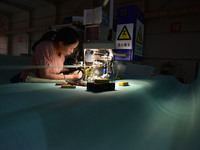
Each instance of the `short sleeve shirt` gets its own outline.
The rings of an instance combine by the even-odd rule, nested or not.
[[[32,56],[30,61],[30,65],[35,66],[35,65],[37,66],[46,67],[50,68],[50,73],[57,74],[61,72],[63,68],[63,65],[65,60],[65,56],[61,54],[59,56],[54,45],[52,41],[44,41],[40,43],[35,47],[35,50]],[[33,72],[37,77],[38,75],[38,69],[27,69],[22,72],[22,76],[21,76],[24,81],[26,77],[27,77],[30,72]]]

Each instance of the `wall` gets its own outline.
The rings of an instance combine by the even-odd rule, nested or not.
[[[200,9],[197,5],[198,1],[190,1],[190,2],[186,0],[182,1],[167,1],[163,4],[154,0],[158,6],[148,5],[147,12],[152,12],[151,15],[156,9],[161,8],[161,10],[157,10],[158,11],[154,17],[146,17],[145,25],[144,56],[143,64],[148,64],[156,67],[159,72],[165,74],[170,74],[174,75],[185,83],[189,83],[193,81],[195,77],[196,71],[196,66],[200,59],[200,44],[199,46],[200,40],[200,20],[197,18],[200,18]],[[180,31],[176,32],[171,32],[171,27],[173,23],[180,23]]]
[[[5,36],[0,36],[0,54],[2,54],[7,55],[8,53],[8,48],[7,44],[8,42],[8,38]]]
[[[12,47],[13,45],[12,50],[12,55],[17,56],[19,56],[23,54],[27,54],[28,52],[28,34],[24,34],[22,33],[20,34],[16,34],[12,36]]]

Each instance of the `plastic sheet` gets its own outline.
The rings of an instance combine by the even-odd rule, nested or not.
[[[97,93],[87,92],[85,87],[78,87],[74,90],[66,89],[62,89],[53,83],[21,83],[0,85],[0,149],[12,150],[21,149],[43,150],[66,149],[75,150],[79,149],[84,150],[134,150],[180,150],[195,150],[199,149],[200,127],[199,115],[200,113],[200,75],[197,77],[196,81],[190,84],[183,84],[171,76],[156,75],[151,77],[138,76],[134,78],[116,81],[116,90],[107,92]],[[125,81],[129,82],[129,86],[117,86],[120,81]]]

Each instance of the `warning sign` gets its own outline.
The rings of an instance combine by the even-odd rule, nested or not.
[[[131,40],[131,37],[126,26],[124,26],[122,30],[117,39],[118,40]]]
[[[143,50],[143,46],[144,40],[143,42],[144,28],[144,24],[140,21],[137,19],[136,24],[136,33],[135,46],[134,55],[142,56]]]
[[[121,24],[117,25],[116,41],[115,48],[118,49],[132,49],[132,45],[133,33],[134,24],[132,23],[128,23],[130,24]]]
[[[136,42],[140,43],[138,44],[143,44],[142,39],[143,39],[142,36],[141,26],[140,25],[139,30],[137,36]]]

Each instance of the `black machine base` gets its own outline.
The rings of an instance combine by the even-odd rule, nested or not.
[[[115,83],[87,83],[87,90],[89,91],[98,92],[107,91],[111,91],[115,90]]]

